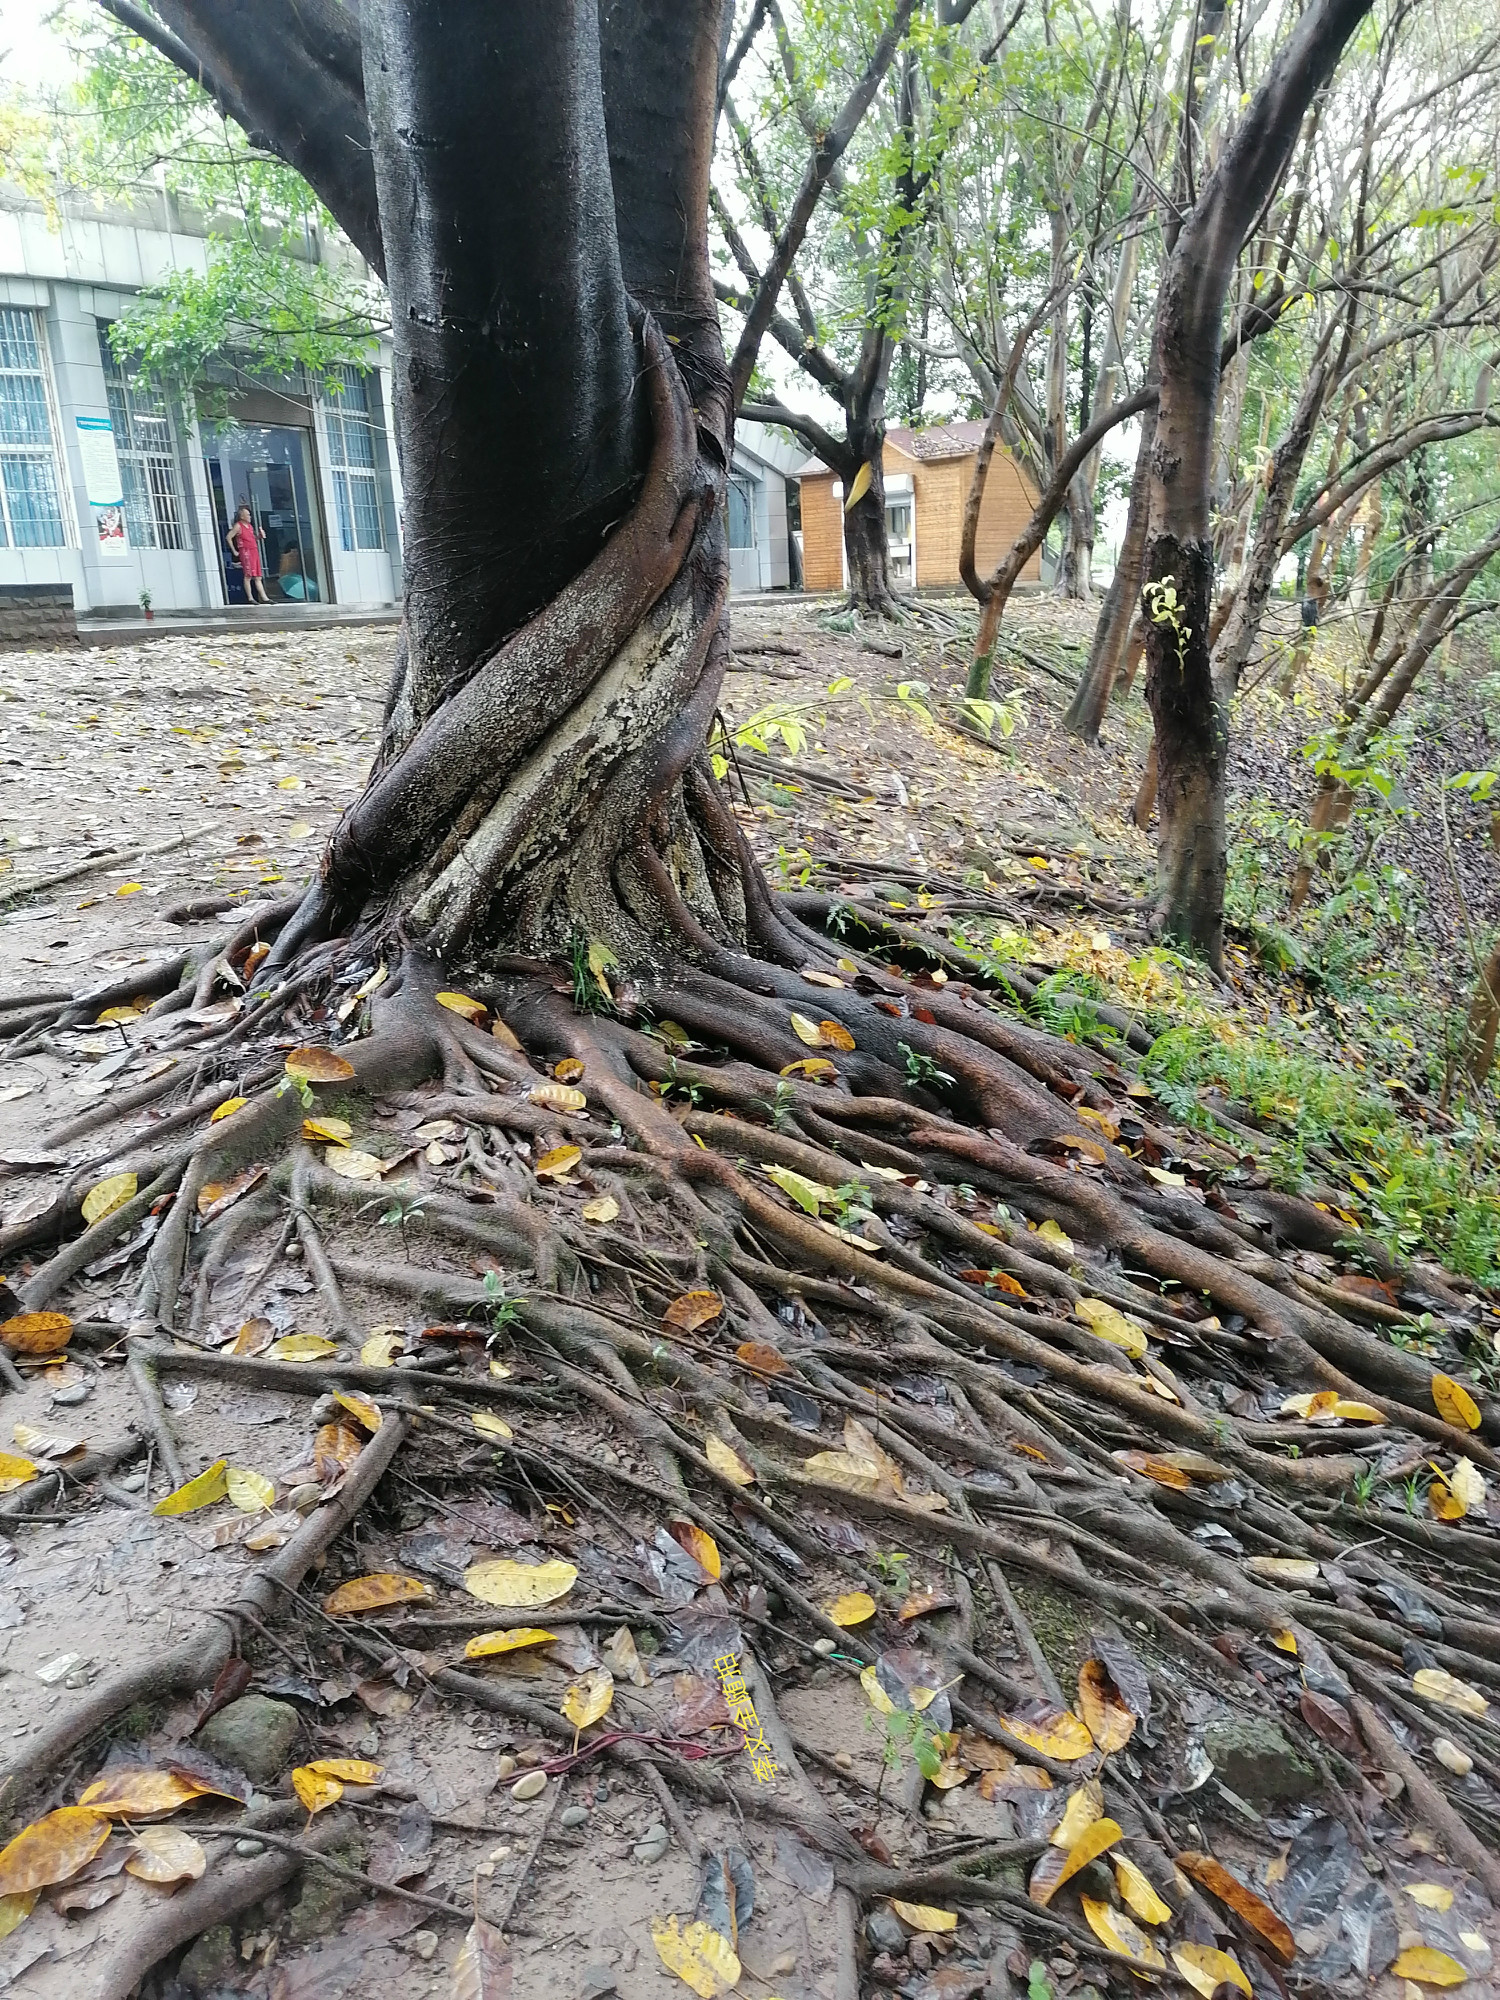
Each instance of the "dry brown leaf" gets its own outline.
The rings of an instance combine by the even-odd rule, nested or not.
[[[168,1815],[211,1789],[179,1772],[131,1766],[118,1768],[88,1786],[77,1801],[81,1807],[113,1817],[144,1819]]]
[[[146,1827],[135,1835],[129,1855],[124,1864],[125,1872],[142,1880],[161,1886],[200,1879],[206,1868],[206,1854],[198,1841],[182,1829],[162,1827]]]
[[[737,1360],[757,1373],[774,1376],[790,1373],[790,1365],[778,1351],[767,1343],[759,1341],[748,1341],[738,1345],[735,1351]]]
[[[556,1081],[539,1083],[527,1093],[529,1101],[546,1109],[569,1114],[583,1111],[588,1104],[585,1092]]]
[[[1291,1929],[1276,1912],[1213,1857],[1188,1849],[1175,1855],[1176,1865],[1233,1912],[1261,1938],[1284,1965],[1289,1965],[1297,1953]]]
[[[347,1616],[426,1598],[429,1594],[428,1586],[416,1579],[393,1573],[375,1573],[351,1580],[339,1586],[323,1600],[323,1610],[331,1616]]]
[[[663,1313],[663,1323],[684,1331],[693,1331],[719,1317],[724,1309],[724,1301],[717,1292],[705,1289],[687,1292],[674,1299]]]
[[[1096,1745],[1106,1756],[1122,1748],[1129,1740],[1135,1729],[1137,1718],[1126,1705],[1105,1663],[1098,1659],[1089,1659],[1081,1665],[1078,1676],[1079,1712]]]
[[[327,1047],[300,1047],[287,1054],[284,1065],[286,1073],[296,1081],[311,1084],[325,1084],[348,1081],[355,1076],[354,1066],[345,1058]]]
[[[1114,1459],[1140,1475],[1178,1491],[1189,1491],[1193,1483],[1186,1473],[1166,1462],[1161,1456],[1142,1451],[1118,1450],[1112,1454]]]
[[[325,1149],[324,1160],[330,1171],[345,1179],[369,1182],[378,1181],[386,1171],[389,1163],[379,1157],[361,1149],[356,1149],[346,1145],[331,1145]]]

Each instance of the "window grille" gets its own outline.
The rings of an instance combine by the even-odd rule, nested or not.
[[[335,499],[342,548],[347,552],[383,549],[385,545],[377,487],[374,423],[370,408],[367,374],[349,365],[337,371],[343,392],[325,410]]]
[[[56,454],[38,326],[34,313],[25,309],[0,307],[0,547],[58,547],[66,544],[59,494]]]
[[[121,365],[109,344],[107,323],[99,322],[98,334],[120,471],[128,536],[133,547],[183,551],[187,546],[177,480],[171,420],[166,397],[158,387]]]

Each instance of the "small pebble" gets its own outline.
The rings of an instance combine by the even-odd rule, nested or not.
[[[497,1769],[497,1776],[502,1780],[512,1776],[518,1767],[518,1760],[513,1754],[505,1753],[498,1758]]]
[[[54,1391],[50,1400],[56,1406],[72,1406],[83,1402],[93,1393],[93,1383],[84,1381]]]
[[[576,1828],[586,1823],[589,1817],[588,1809],[580,1804],[566,1809],[559,1815],[559,1824],[565,1828]]]
[[[664,1824],[658,1821],[649,1825],[641,1840],[633,1847],[633,1856],[639,1862],[649,1865],[663,1859],[669,1844],[669,1834]]]
[[[510,1790],[510,1796],[521,1803],[538,1797],[546,1790],[547,1782],[546,1774],[540,1771],[531,1770],[517,1780]]]
[[[477,1865],[475,1869],[476,1875],[487,1879],[493,1876],[495,1872],[495,1866],[493,1862],[486,1861]]]
[[[600,1780],[595,1787],[594,1798],[596,1803],[603,1803],[609,1798],[609,1789],[606,1781]]]
[[[298,1261],[303,1255],[302,1244],[294,1238],[286,1244],[283,1254],[287,1260]]]
[[[437,1950],[438,1939],[435,1933],[427,1930],[419,1930],[411,1935],[406,1941],[406,1948],[424,1962],[430,1960]]]
[[[511,1856],[512,1850],[511,1845],[503,1843],[492,1849],[488,1858],[492,1864],[501,1861]]]
[[[317,1424],[322,1424],[333,1421],[338,1415],[341,1407],[331,1395],[327,1395],[314,1402],[310,1414],[311,1421]]]
[[[534,1748],[528,1748],[519,1754],[518,1763],[524,1767],[533,1766],[543,1761],[544,1753]]]
[[[235,1854],[243,1858],[249,1858],[258,1856],[266,1851],[262,1842],[249,1838],[244,1838],[235,1842],[234,1847]]]
[[[301,1513],[309,1512],[318,1505],[322,1495],[322,1488],[314,1482],[306,1482],[293,1487],[287,1495],[287,1503],[292,1509]]]
[[[830,1638],[824,1637],[813,1643],[813,1651],[820,1656],[828,1657],[838,1650],[838,1642]]]
[[[851,1771],[853,1767],[853,1759],[849,1752],[842,1751],[835,1754],[833,1760],[836,1767],[842,1771]]]
[[[138,1492],[144,1489],[146,1484],[146,1477],[144,1473],[137,1472],[122,1476],[117,1482],[124,1491],[131,1492]]]

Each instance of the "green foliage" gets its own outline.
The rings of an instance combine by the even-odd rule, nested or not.
[[[95,6],[80,6],[67,19],[70,38],[83,62],[63,115],[49,121],[49,163],[56,187],[130,202],[147,186],[156,200],[166,195],[204,235],[206,270],[178,268],[144,293],[110,330],[116,353],[150,374],[186,383],[199,375],[207,358],[229,352],[249,370],[285,374],[300,367],[325,380],[345,365],[367,363],[375,333],[386,321],[383,294],[304,179],[280,161],[253,149],[239,128],[222,118],[206,94],[163,57]]]
[[[904,1042],[899,1042],[898,1048],[903,1056],[907,1073],[907,1087],[912,1088],[934,1085],[951,1085],[955,1079],[951,1074],[939,1068],[935,1060],[924,1053],[914,1050]]]
[[[1358,1081],[1352,1052],[1339,1059],[1295,1045],[1287,1029],[1226,1037],[1209,1026],[1182,1023],[1157,1037],[1141,1068],[1173,1120],[1245,1146],[1245,1131],[1227,1127],[1202,1104],[1200,1092],[1217,1089],[1267,1137],[1265,1163],[1275,1184],[1294,1192],[1336,1176],[1348,1185],[1342,1201],[1360,1229],[1403,1262],[1419,1251],[1437,1256],[1452,1269],[1485,1283],[1500,1280],[1500,1134],[1491,1122],[1469,1112],[1450,1135],[1424,1131],[1402,1116],[1390,1092],[1375,1081]]]
[[[369,282],[348,268],[311,262],[294,254],[293,233],[248,232],[209,242],[207,272],[179,268],[141,296],[109,329],[116,357],[150,375],[185,383],[196,380],[211,359],[230,353],[251,372],[289,373],[299,367],[336,388],[340,367],[369,365],[378,305]]]

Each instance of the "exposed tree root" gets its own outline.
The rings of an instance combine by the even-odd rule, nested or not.
[[[1455,1526],[1368,1504],[1438,1453],[1500,1472],[1500,1405],[1480,1395],[1481,1430],[1460,1436],[1432,1403],[1433,1365],[1456,1366],[1473,1307],[1455,1290],[1438,1362],[1384,1341],[1359,1299],[1306,1283],[1278,1254],[1285,1242],[1330,1245],[1328,1217],[1307,1202],[1236,1186],[1233,1155],[1194,1141],[1218,1171],[1207,1197],[1152,1181],[1123,1127],[1170,1145],[1170,1130],[1123,1096],[1130,1078],[1113,1055],[1046,1034],[971,979],[949,949],[946,985],[873,963],[836,973],[838,942],[802,925],[830,907],[804,898],[775,919],[805,971],[704,948],[700,966],[606,1000],[530,963],[446,976],[408,949],[346,1020],[347,1083],[276,1089],[258,1034],[311,1031],[307,1008],[338,1001],[370,968],[351,945],[295,967],[178,1067],[150,1146],[90,1112],[97,1169],[139,1159],[155,1176],[129,1204],[66,1241],[81,1176],[71,1176],[48,1221],[53,1252],[21,1284],[28,1306],[62,1296],[83,1265],[166,1201],[140,1277],[129,1364],[167,1473],[182,1475],[156,1374],[212,1376],[309,1396],[358,1386],[385,1414],[343,1485],[225,1608],[166,1656],[105,1683],[13,1757],[7,1805],[136,1701],[200,1687],[289,1608],[320,1620],[296,1587],[368,1499],[405,1438],[430,1439],[481,1487],[498,1463],[473,1426],[475,1408],[505,1412],[504,1488],[607,1511],[642,1537],[673,1515],[712,1535],[726,1569],[719,1596],[784,1777],[768,1787],[652,1733],[621,1729],[601,1751],[648,1786],[690,1855],[693,1805],[717,1804],[796,1831],[835,1860],[842,1957],[854,1975],[858,1903],[889,1894],[990,1905],[1035,1938],[1098,1953],[1079,1926],[991,1877],[1037,1852],[1036,1840],[998,1841],[924,1863],[923,1781],[909,1775],[895,1807],[918,1846],[911,1866],[873,1865],[805,1770],[807,1751],[836,1786],[840,1767],[780,1722],[777,1685],[810,1656],[851,1679],[881,1655],[881,1640],[829,1618],[829,1596],[856,1587],[889,1599],[869,1554],[807,1525],[831,1505],[953,1587],[908,1633],[945,1664],[954,1720],[1063,1786],[1097,1774],[1111,1808],[1169,1851],[1171,1812],[1098,1754],[1066,1764],[1001,1726],[1028,1699],[1063,1706],[1069,1680],[1028,1619],[1016,1586],[1060,1593],[1097,1627],[1150,1649],[1158,1682],[1214,1688],[1228,1706],[1272,1711],[1269,1634],[1292,1635],[1324,1694],[1342,1693],[1378,1766],[1394,1771],[1448,1854],[1500,1898],[1493,1865],[1445,1771],[1426,1765],[1431,1734],[1449,1734],[1487,1775],[1500,1776],[1500,1737],[1484,1717],[1426,1706],[1409,1691],[1402,1592],[1421,1599],[1427,1657],[1474,1684],[1500,1692],[1500,1552],[1482,1519]],[[229,1351],[214,1316],[220,1272],[252,1243],[261,1271],[294,1238],[338,1354],[312,1368]],[[345,1252],[340,1230],[387,1194],[334,1171],[299,1134],[304,1114],[359,1116],[372,1098],[443,1137],[391,1196],[406,1261]],[[111,1969],[107,1993],[123,1995],[162,1954],[287,1879],[300,1856],[278,1851],[181,1897]],[[368,1299],[383,1296],[474,1330],[397,1371],[354,1358]],[[430,1688],[567,1747],[572,1729],[554,1709],[501,1679],[428,1663]],[[480,1616],[412,1613],[339,1635],[367,1656],[508,1622],[488,1608]],[[248,944],[246,927],[194,972],[194,1003],[141,1032],[187,1037]],[[1282,1412],[1281,1394],[1326,1389],[1373,1407],[1383,1425],[1323,1427]],[[834,1488],[817,1460],[850,1422],[884,1461]],[[199,1194],[256,1163],[269,1174],[240,1204],[199,1223]],[[569,1620],[673,1626],[670,1605],[584,1603]],[[433,1002],[437,985],[463,984],[510,1032],[494,1036]],[[232,1033],[251,1102],[209,1126]],[[469,1366],[490,1329],[530,1365],[517,1380]],[[682,1293],[713,1289],[723,1304],[694,1327],[663,1315]],[[570,1107],[540,1067],[567,1062],[588,1103]],[[1126,1350],[1099,1332],[1099,1302],[1135,1322]],[[615,1197],[614,1228],[584,1219],[578,1192]],[[138,1443],[97,1452],[71,1476],[107,1472]],[[580,1158],[561,1181],[540,1157],[566,1143]],[[1339,1782],[1294,1708],[1279,1717]],[[122,1127],[149,1101],[136,1091],[111,1108]],[[1279,1575],[1253,1557],[1318,1566]]]

